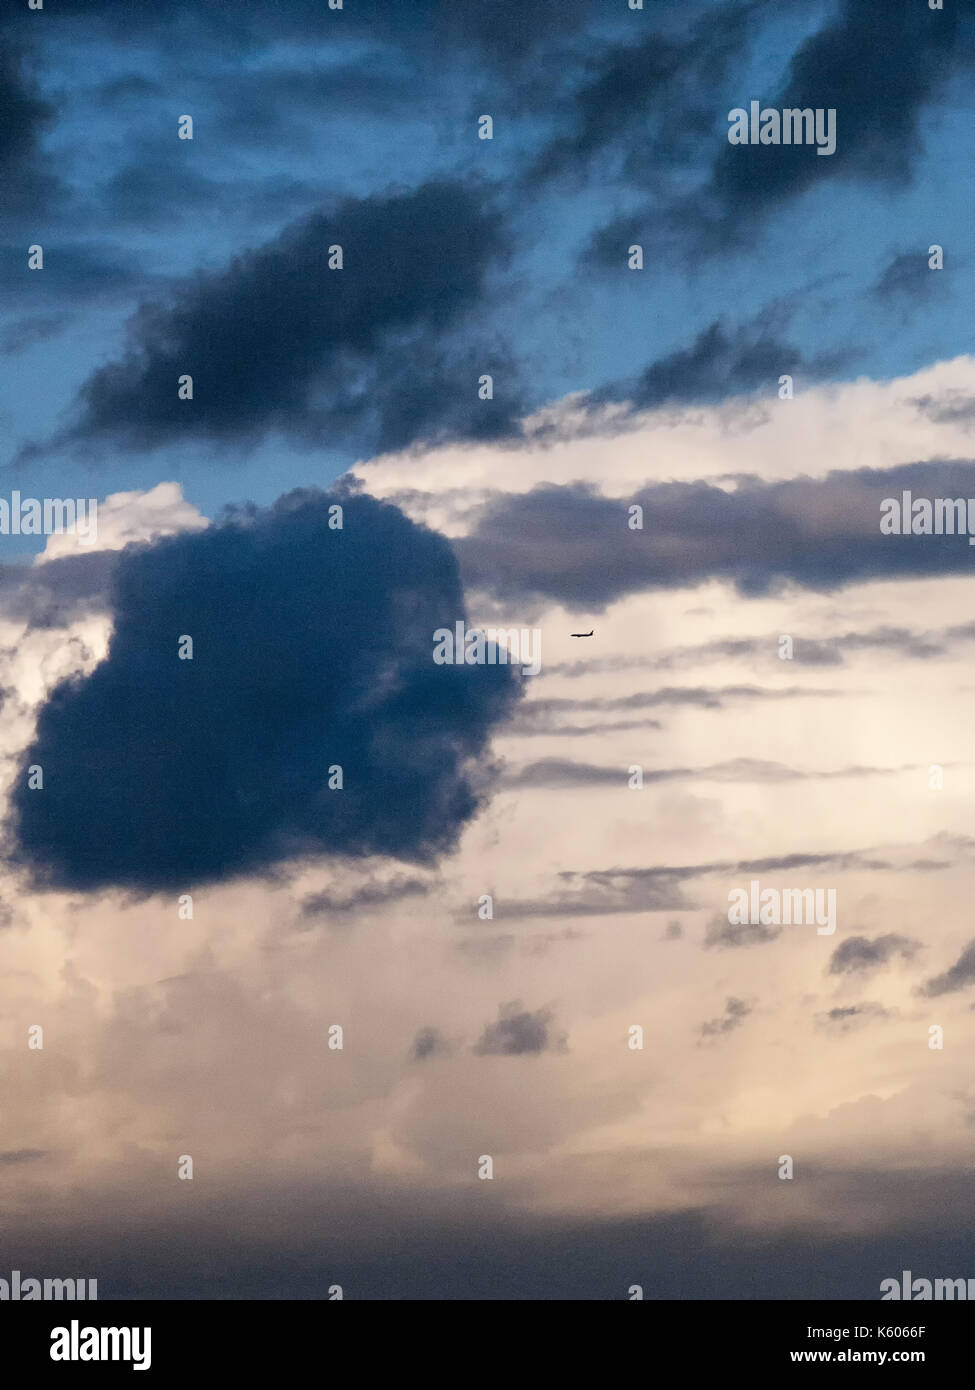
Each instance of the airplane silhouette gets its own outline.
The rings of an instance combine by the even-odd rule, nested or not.
[[[571,637],[578,638],[590,637],[594,634],[594,630],[590,630],[590,632],[586,633],[574,633],[570,634]]]

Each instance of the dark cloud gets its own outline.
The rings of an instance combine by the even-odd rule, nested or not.
[[[823,477],[770,482],[744,476],[726,489],[707,482],[653,483],[623,499],[605,497],[589,484],[542,485],[525,494],[495,496],[483,505],[471,534],[453,541],[468,583],[505,599],[539,596],[595,612],[627,593],[694,586],[715,579],[731,583],[745,596],[762,596],[791,583],[824,593],[856,582],[970,572],[970,551],[964,535],[884,536],[880,530],[882,501],[909,491],[917,498],[975,498],[975,463],[968,461],[906,464],[883,470],[834,471]],[[643,530],[628,529],[629,507],[635,503],[643,507]]]
[[[12,797],[11,859],[29,870],[38,887],[92,889],[114,885],[143,893],[269,870],[279,862],[305,855],[387,855],[427,864],[449,849],[486,794],[484,762],[491,725],[510,711],[519,689],[509,666],[438,666],[432,661],[433,631],[465,617],[456,563],[444,538],[409,521],[398,509],[363,495],[342,494],[344,530],[329,529],[329,506],[336,498],[311,490],[288,494],[270,509],[233,512],[219,525],[123,551],[113,577],[114,630],[107,659],[88,677],[59,684],[39,713],[35,740],[23,756]],[[186,633],[194,640],[193,660],[177,659],[177,640]],[[26,767],[43,766],[44,789],[28,790]],[[343,767],[344,789],[328,789],[330,766]]]
[[[37,565],[23,563],[0,565],[0,602],[5,619],[26,623],[29,628],[64,627],[77,619],[108,610],[112,574],[119,557],[119,551],[94,551],[66,556]]]
[[[683,929],[680,921],[676,919],[668,922],[663,939],[668,940],[676,940],[683,938]]]
[[[60,313],[30,315],[9,324],[0,333],[0,352],[4,355],[13,355],[26,350],[57,335],[69,323],[69,315]]]
[[[873,939],[862,936],[854,936],[843,941],[834,951],[829,964],[829,974],[851,974],[867,972],[887,963],[895,957],[911,960],[923,945],[919,942],[895,933],[889,933]]]
[[[975,395],[956,389],[949,389],[940,396],[934,397],[928,395],[915,399],[913,403],[920,412],[936,423],[941,424],[955,424],[965,428],[975,422]]]
[[[494,438],[513,432],[522,404],[510,360],[501,346],[451,336],[482,296],[488,269],[500,259],[504,245],[501,224],[483,192],[452,183],[429,183],[412,192],[346,200],[331,214],[318,213],[289,227],[271,243],[237,257],[223,273],[198,275],[163,301],[144,304],[129,325],[129,345],[123,358],[97,369],[80,390],[75,422],[54,442],[105,441],[147,449],[191,438],[225,444],[254,442],[276,430],[309,442],[364,441],[381,450],[449,437]],[[478,400],[478,378],[486,372],[496,376],[494,400]],[[182,375],[193,377],[193,400],[179,400],[177,386]],[[343,247],[344,268],[329,269],[329,246]]]
[[[781,934],[782,928],[758,923],[731,923],[726,915],[717,914],[711,919],[705,931],[704,948],[737,948],[763,944],[773,941]]]
[[[930,295],[943,281],[944,272],[934,271],[929,268],[927,251],[910,250],[897,255],[888,263],[872,288],[872,294],[881,299],[889,299],[897,296],[919,299]]]
[[[413,0],[407,5],[390,4],[387,0],[346,0],[342,10],[331,10],[324,0],[290,0],[287,4],[270,10],[264,0],[209,0],[203,7],[195,0],[160,0],[138,16],[147,39],[155,32],[171,36],[176,25],[184,38],[190,35],[224,40],[238,49],[293,37],[311,44],[395,43],[419,54],[442,56],[445,45],[451,51],[469,51],[472,57],[503,67],[522,67],[538,46],[552,41],[561,42],[591,14],[591,0],[489,0],[476,4],[459,4],[452,0]],[[129,0],[60,0],[59,19],[78,19],[88,27],[97,23],[128,38],[133,16]]]
[[[510,731],[515,734],[565,732],[565,728],[556,721],[562,714],[612,710],[627,711],[664,708],[688,708],[719,710],[731,702],[789,701],[806,698],[836,698],[842,693],[837,690],[790,686],[782,688],[736,685],[721,687],[665,687],[650,691],[640,691],[628,696],[579,700],[562,697],[532,700],[525,703]],[[622,723],[581,726],[581,731],[590,732],[596,729],[638,727],[642,725]]]
[[[726,1002],[724,1015],[715,1019],[703,1023],[700,1028],[701,1037],[717,1036],[726,1034],[742,1026],[745,1019],[752,1011],[751,1006],[740,1000],[730,996]]]
[[[180,150],[173,151],[176,140],[159,140],[143,145],[136,161],[119,168],[97,191],[101,217],[112,227],[132,227],[141,231],[171,229],[182,219],[197,220],[202,213],[211,214],[214,206],[231,205],[237,218],[246,219],[249,228],[279,227],[284,219],[300,216],[321,202],[321,188],[280,171],[266,177],[246,178],[239,173],[225,179],[215,179],[188,165]]]
[[[420,1030],[414,1042],[411,1052],[412,1060],[421,1061],[433,1056],[446,1054],[451,1049],[441,1033],[435,1028],[430,1027]]]
[[[763,10],[769,12],[768,0],[733,0],[726,4],[707,3],[703,8],[682,4],[678,24],[670,33],[656,27],[650,32],[630,30],[621,41],[596,46],[590,34],[592,51],[569,93],[553,104],[559,121],[559,132],[539,153],[526,179],[532,184],[557,176],[583,177],[597,164],[600,175],[666,194],[671,173],[694,165],[713,133],[715,90],[733,65],[747,61],[747,42],[754,33]],[[667,20],[667,6],[654,5],[652,23]]]
[[[975,941],[972,941],[964,950],[958,960],[946,972],[927,981],[920,992],[928,997],[937,997],[945,994],[959,991],[969,986],[975,979]]]
[[[714,861],[692,864],[561,872],[558,877],[563,887],[551,894],[533,899],[496,898],[496,907],[505,918],[574,917],[681,910],[691,910],[695,905],[684,898],[682,886],[694,880],[717,875],[727,879],[797,870],[895,872],[933,871],[951,866],[948,861],[922,861],[889,856],[881,857],[869,850],[816,853],[794,853],[740,861]],[[767,927],[732,926],[725,915],[718,915],[707,928],[705,945],[738,945],[774,939],[779,929],[769,933]],[[971,855],[972,843],[962,840],[956,844],[958,856]]]
[[[800,350],[782,340],[773,326],[774,315],[763,314],[732,331],[719,320],[700,332],[690,348],[677,350],[650,365],[634,380],[613,384],[592,394],[594,404],[623,399],[639,410],[669,403],[716,402],[733,395],[751,392],[764,387],[770,395],[776,393],[781,374],[816,379],[832,375],[850,360],[851,353],[837,352],[807,360]]]
[[[24,1149],[4,1151],[0,1152],[0,1166],[12,1166],[35,1161],[45,1158],[48,1154],[48,1150]]]
[[[301,912],[304,917],[317,917],[324,914],[343,915],[353,914],[372,907],[380,907],[409,897],[426,895],[430,890],[430,883],[421,879],[400,875],[387,882],[367,883],[345,894],[340,894],[327,890],[310,895],[302,901]]]
[[[925,6],[891,6],[883,0],[843,0],[835,20],[801,44],[792,58],[785,83],[771,99],[763,98],[763,104],[779,108],[835,108],[837,112],[837,146],[834,155],[819,158],[808,146],[733,146],[726,141],[714,165],[711,188],[725,214],[746,218],[800,192],[823,177],[841,174],[863,179],[902,183],[907,179],[920,146],[917,123],[922,109],[951,71],[956,21],[954,12],[933,13]]]
[[[40,147],[40,137],[54,115],[51,104],[42,99],[26,69],[23,53],[0,33],[0,166],[5,216],[38,209],[41,201],[54,191],[54,181],[44,168]]]
[[[868,1002],[850,1006],[838,1006],[816,1016],[815,1023],[821,1028],[833,1031],[847,1032],[863,1026],[871,1020],[891,1017],[891,1012],[875,1002]]]
[[[109,242],[72,241],[68,232],[63,240],[59,232],[57,244],[44,244],[44,270],[28,271],[27,245],[11,244],[2,247],[2,256],[8,275],[7,288],[18,308],[25,311],[28,306],[62,314],[67,306],[129,301],[134,290],[144,289],[158,280],[137,254]]]
[[[975,640],[975,623],[955,624],[935,631],[916,631],[902,627],[886,626],[862,632],[852,631],[824,639],[793,633],[793,651],[791,662],[798,666],[839,667],[845,665],[848,657],[863,652],[886,652],[899,658],[924,660],[943,655],[955,644]],[[573,678],[633,669],[668,670],[691,668],[719,661],[734,660],[771,664],[773,669],[783,669],[779,653],[780,633],[770,633],[761,637],[721,638],[691,646],[675,648],[657,655],[622,656],[546,664],[545,674]]]
[[[660,225],[667,239],[677,238],[690,253],[721,253],[735,247],[776,209],[822,181],[839,177],[900,187],[909,180],[920,148],[919,119],[924,108],[939,95],[954,66],[966,60],[955,48],[956,17],[953,11],[932,12],[926,5],[891,6],[886,0],[845,0],[824,28],[802,42],[793,54],[783,84],[774,92],[739,91],[731,106],[747,108],[750,100],[757,97],[764,108],[835,108],[837,137],[835,153],[821,157],[809,145],[731,145],[727,139],[726,108],[709,130],[716,152],[706,184],[699,191],[673,199],[665,209],[646,207],[603,228],[593,241],[590,256],[607,264],[618,264],[622,247],[631,240],[645,241],[644,231]]]
[[[828,780],[840,778],[898,774],[911,768],[880,768],[854,767],[823,771],[802,771],[779,763],[763,760],[742,758],[708,766],[655,769],[645,768],[642,775],[644,785],[668,781],[692,779],[729,783],[774,784],[805,780]],[[590,785],[628,787],[629,768],[581,763],[566,759],[549,758],[539,760],[504,776],[505,785],[553,788]]]
[[[512,1055],[539,1054],[548,1050],[565,1051],[565,1038],[552,1036],[551,1029],[552,1016],[549,1010],[542,1009],[532,1012],[523,1010],[519,1000],[499,1006],[499,1017],[496,1022],[487,1024],[480,1040],[472,1051],[480,1055]]]
[[[497,911],[506,919],[525,919],[555,917],[566,918],[643,913],[687,909],[692,906],[685,898],[681,889],[682,869],[662,868],[655,872],[619,871],[562,872],[559,876],[566,886],[558,892],[535,899],[497,898]]]

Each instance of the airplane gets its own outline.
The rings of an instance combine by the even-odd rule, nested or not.
[[[569,635],[572,637],[577,638],[581,638],[590,637],[594,634],[594,630],[590,630],[590,632],[586,633],[573,633]]]

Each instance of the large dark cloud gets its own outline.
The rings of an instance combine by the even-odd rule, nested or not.
[[[975,498],[975,462],[961,461],[902,465],[884,470],[835,471],[822,478],[768,482],[751,477],[739,478],[733,490],[702,481],[652,484],[624,499],[609,499],[587,484],[543,485],[526,494],[496,496],[485,504],[470,535],[454,541],[468,583],[505,598],[539,596],[593,612],[627,593],[694,586],[715,579],[734,584],[742,595],[763,595],[789,583],[824,592],[859,582],[971,572],[971,550],[964,535],[883,535],[880,530],[881,502],[909,490],[915,498]],[[643,506],[643,530],[627,529],[631,504]]]
[[[884,0],[844,0],[834,21],[804,42],[794,54],[785,83],[771,99],[762,96],[763,105],[784,108],[834,108],[837,112],[837,146],[834,155],[821,157],[806,146],[723,145],[713,168],[712,189],[724,211],[740,217],[765,209],[800,192],[825,175],[846,174],[860,178],[903,182],[919,149],[918,120],[920,112],[952,70],[956,16],[950,8],[938,14],[921,5],[890,5]],[[756,93],[742,94],[742,105]]]
[[[129,346],[122,358],[96,370],[81,389],[76,420],[61,440],[108,440],[142,449],[193,438],[223,443],[256,441],[271,430],[326,444],[341,439],[385,450],[450,436],[488,438],[511,432],[522,407],[511,363],[502,347],[455,333],[483,294],[486,276],[505,250],[502,224],[484,192],[454,183],[428,183],[413,191],[344,201],[330,214],[319,213],[290,226],[271,243],[237,257],[223,273],[196,276],[165,300],[144,304],[130,323]],[[478,377],[485,372],[496,376],[494,401],[478,399]],[[179,400],[177,384],[184,374],[193,377],[193,400]],[[344,268],[329,269],[329,246],[343,247]]]
[[[330,498],[318,492],[291,493],[268,510],[237,513],[207,530],[125,550],[114,575],[115,628],[107,658],[89,677],[59,684],[40,711],[35,740],[23,756],[12,797],[11,857],[43,888],[91,889],[116,885],[139,892],[180,888],[271,867],[294,856],[383,854],[423,863],[450,849],[486,794],[484,757],[492,723],[507,714],[518,685],[508,666],[437,666],[433,661],[433,632],[464,617],[463,596],[453,556],[444,538],[409,521],[398,509],[363,495],[343,495],[344,530],[328,528]],[[43,766],[44,789],[28,790],[26,767]],[[193,637],[193,660],[177,659],[178,638]],[[343,767],[344,788],[329,790],[329,767]]]
[[[661,219],[659,208],[649,207],[607,225],[595,237],[590,254],[608,265],[619,263],[620,247],[633,238],[644,240],[640,230],[660,225],[694,252],[722,252],[735,245],[777,208],[824,179],[839,177],[899,186],[908,180],[920,149],[919,120],[924,107],[937,97],[955,66],[966,59],[955,47],[956,17],[950,6],[936,13],[923,4],[891,4],[886,0],[845,0],[824,28],[801,43],[793,54],[782,85],[775,92],[740,91],[731,104],[746,108],[753,97],[772,108],[834,108],[837,113],[836,153],[821,158],[811,146],[731,145],[727,140],[727,124],[710,130],[717,149],[705,186],[671,202]]]

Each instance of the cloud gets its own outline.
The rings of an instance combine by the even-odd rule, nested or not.
[[[513,734],[568,733],[600,733],[607,728],[641,728],[647,723],[656,728],[653,720],[566,727],[556,722],[556,716],[567,713],[594,713],[598,710],[689,709],[723,710],[730,701],[758,702],[767,701],[792,701],[796,699],[834,699],[840,691],[792,684],[780,689],[767,685],[725,685],[717,688],[705,685],[668,685],[654,691],[637,691],[632,695],[620,695],[605,699],[568,699],[564,696],[526,701],[509,731]]]
[[[121,358],[95,370],[80,390],[73,423],[52,442],[56,445],[98,441],[145,449],[196,438],[223,445],[254,443],[274,430],[308,442],[363,441],[383,450],[450,437],[496,438],[513,432],[521,403],[508,356],[497,346],[453,334],[484,294],[486,276],[504,250],[501,222],[484,192],[458,184],[430,182],[413,191],[344,201],[331,214],[319,213],[291,225],[270,243],[238,256],[226,270],[186,281],[166,299],[143,304],[130,323],[128,348]],[[478,400],[478,378],[488,372],[506,382],[493,401]],[[193,400],[179,398],[178,383],[181,376],[193,377]],[[343,247],[343,268],[329,268],[331,246]]]
[[[88,553],[80,553],[53,560],[42,565],[13,564],[0,566],[0,601],[5,619],[26,623],[29,628],[62,628],[77,619],[96,612],[106,612],[109,602],[109,590],[116,557],[109,551],[95,550]]]
[[[742,1026],[745,1019],[752,1011],[751,1006],[740,1000],[730,996],[726,1002],[724,1015],[720,1017],[703,1023],[700,1028],[701,1037],[724,1035]]]
[[[41,98],[27,73],[22,53],[4,37],[0,60],[0,177],[3,181],[4,212],[7,217],[36,210],[41,200],[52,193],[55,181],[43,169],[39,138],[53,116],[53,107]]]
[[[625,400],[637,409],[682,402],[715,402],[737,394],[751,392],[763,386],[771,390],[782,374],[818,378],[833,374],[851,359],[851,352],[833,352],[814,359],[806,359],[801,352],[778,337],[767,312],[732,331],[718,320],[700,332],[690,348],[677,350],[650,364],[634,381],[615,384],[592,393],[594,403]]]
[[[550,1031],[552,1016],[548,1010],[541,1009],[533,1012],[523,1010],[519,1000],[499,1006],[499,1017],[496,1022],[487,1024],[480,1040],[473,1050],[480,1055],[514,1055],[539,1054],[548,1050],[565,1051],[565,1039],[553,1037]]]
[[[935,272],[929,268],[927,250],[912,249],[895,255],[885,267],[871,291],[879,299],[888,299],[898,296],[920,299],[928,296],[943,282],[943,272]]]
[[[689,252],[719,255],[738,245],[776,210],[822,181],[843,178],[899,188],[909,181],[920,148],[919,121],[922,110],[938,96],[959,56],[955,47],[956,17],[951,11],[931,12],[925,5],[891,7],[885,0],[843,0],[834,18],[797,47],[780,88],[769,92],[737,91],[731,103],[736,108],[758,98],[763,107],[836,109],[837,144],[833,155],[820,158],[809,145],[730,145],[725,122],[709,129],[716,151],[705,185],[689,194],[673,198],[663,211],[649,205],[604,227],[593,240],[590,256],[607,264],[618,263],[627,240],[641,240],[640,227],[662,222],[667,237],[678,239]]]
[[[890,468],[834,471],[821,478],[798,478],[769,482],[743,476],[733,488],[710,482],[670,482],[647,484],[624,499],[603,496],[592,484],[540,485],[525,494],[495,496],[483,504],[471,533],[454,540],[467,583],[503,598],[540,596],[595,612],[629,592],[696,586],[714,578],[732,584],[746,597],[761,596],[790,584],[824,592],[871,580],[969,572],[971,554],[964,535],[886,536],[880,532],[881,502],[906,490],[930,499],[975,496],[975,461],[961,460],[905,464]],[[643,508],[643,529],[628,529],[631,505]],[[607,552],[615,556],[612,567],[604,563]]]
[[[938,395],[925,395],[916,399],[913,403],[919,411],[936,424],[956,424],[966,428],[975,421],[975,394],[956,388],[950,388]]]
[[[731,923],[726,915],[716,914],[706,928],[704,948],[737,948],[765,944],[774,940],[781,935],[782,928],[778,926],[769,926],[759,923]]]
[[[369,882],[346,894],[340,895],[326,889],[306,897],[301,904],[302,915],[307,918],[328,914],[345,916],[358,913],[361,909],[388,905],[408,897],[426,895],[430,890],[430,884],[424,880],[404,875],[398,875],[388,882]]]
[[[739,4],[711,6],[689,35],[676,40],[660,30],[605,47],[588,61],[582,81],[563,102],[563,130],[541,150],[528,176],[530,183],[569,173],[577,178],[599,155],[603,166],[616,150],[624,150],[623,174],[629,181],[649,177],[652,165],[645,152],[649,146],[653,159],[667,166],[693,155],[695,145],[708,131],[713,119],[713,88],[731,59],[740,53],[751,21],[762,3]]]
[[[863,1026],[872,1019],[888,1018],[892,1016],[890,1011],[875,1002],[868,1002],[850,1006],[838,1006],[816,1015],[815,1021],[818,1027],[844,1033]]]
[[[821,771],[804,771],[766,760],[741,758],[717,764],[699,767],[643,769],[643,784],[690,779],[728,783],[778,784],[791,781],[816,780],[895,774],[910,769],[853,767]],[[623,786],[627,785],[628,767],[578,763],[568,759],[546,758],[504,775],[505,785],[555,788],[588,785]]]
[[[443,538],[409,521],[398,509],[363,495],[342,494],[344,529],[329,527],[331,497],[313,490],[291,493],[266,511],[242,510],[206,530],[123,550],[113,576],[114,631],[107,658],[88,677],[59,684],[39,711],[36,738],[23,755],[12,795],[11,859],[44,888],[96,889],[114,885],[143,893],[258,872],[300,856],[382,854],[427,864],[449,849],[486,794],[487,748],[491,726],[510,712],[520,689],[507,666],[435,666],[431,633],[464,617],[463,596],[453,556]],[[43,790],[28,789],[26,768],[37,763],[45,769]],[[177,645],[183,634],[193,638],[193,660],[178,660]],[[329,788],[332,767],[342,766],[343,788]]]
[[[927,997],[935,997],[962,990],[975,981],[975,941],[972,941],[964,950],[958,960],[944,973],[931,979],[925,983],[920,992]]]
[[[411,1054],[413,1061],[421,1061],[433,1056],[446,1054],[449,1050],[449,1045],[437,1029],[429,1027],[420,1030],[414,1041]]]
[[[912,959],[921,948],[921,943],[896,933],[889,933],[873,939],[862,936],[849,937],[836,948],[829,963],[829,974],[851,974],[867,972],[886,964],[896,956],[906,960]]]
[[[26,1148],[17,1150],[12,1150],[0,1152],[0,1166],[11,1166],[36,1161],[47,1156],[48,1151]]]

